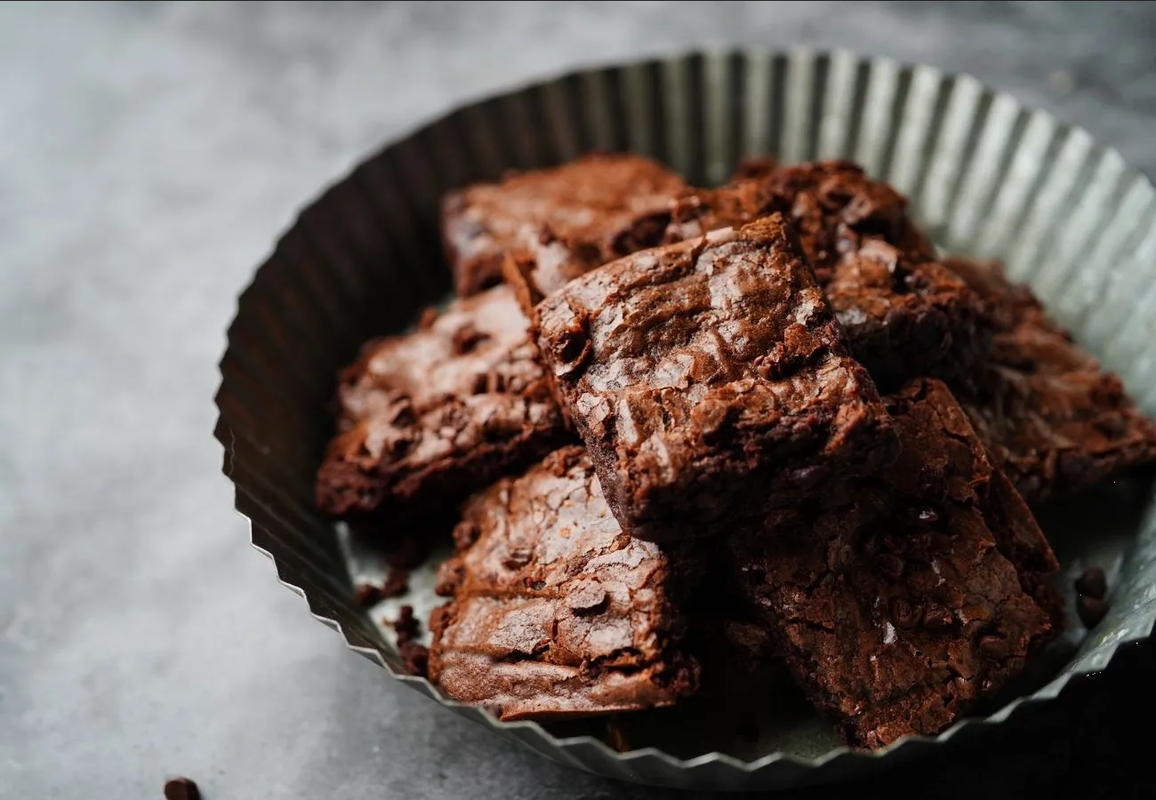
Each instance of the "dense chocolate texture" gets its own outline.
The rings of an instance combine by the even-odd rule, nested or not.
[[[577,446],[557,450],[519,479],[504,479],[466,503],[463,520],[455,532],[458,554],[439,569],[438,593],[454,598],[435,612],[430,623],[435,637],[430,656],[430,677],[449,695],[463,702],[488,706],[504,720],[572,717],[667,706],[698,688],[698,664],[678,648],[683,624],[674,604],[684,598],[693,579],[693,563],[624,533],[607,506],[589,457]]]
[[[723,229],[694,240],[636,253],[578,278],[537,306],[536,338],[555,378],[558,394],[590,452],[609,503],[623,527],[640,538],[662,541],[724,532],[741,516],[757,516],[767,505],[788,504],[832,477],[868,472],[895,457],[897,441],[869,376],[847,353],[840,328],[812,274],[793,245],[781,215],[774,215],[737,230]]]
[[[934,260],[934,250],[906,213],[906,199],[884,183],[868,178],[858,166],[842,161],[815,162],[784,168],[769,160],[752,160],[741,164],[734,181],[721,189],[686,191],[675,204],[665,239],[675,241],[697,236],[707,230],[744,223],[775,210],[782,211],[797,234],[836,315],[843,326],[853,355],[861,361],[881,388],[895,388],[911,377],[930,375],[947,378],[965,373],[989,351],[990,325],[977,295],[959,278]]]
[[[341,410],[338,429],[318,473],[316,491],[319,507],[332,514],[365,513],[403,501],[416,505],[453,503],[507,471],[534,462],[566,440],[563,419],[549,389],[546,372],[527,331],[528,324],[509,287],[502,286],[452,304],[442,314],[427,312],[418,331],[368,343],[359,360],[340,375],[338,398]]]
[[[510,175],[498,183],[478,184],[445,196],[442,208],[443,241],[459,295],[467,296],[501,280],[504,261],[528,307],[575,276],[615,258],[658,243],[669,215],[670,199],[686,186],[681,178],[658,163],[635,155],[590,155],[559,167]]]
[[[1052,600],[1044,579],[1058,568],[1052,552],[1029,511],[986,453],[948,389],[936,380],[918,380],[885,400],[904,448],[897,462],[869,477],[829,485],[821,498],[773,514],[764,530],[743,531],[727,540],[738,586],[773,633],[794,676],[815,704],[836,723],[847,743],[874,749],[909,734],[933,734],[947,727],[977,701],[994,693],[1021,670],[1027,657],[1058,632],[1049,617]]]
[[[856,164],[839,160],[817,161],[779,168],[765,159],[740,165],[735,184],[750,180],[756,181],[765,200],[784,213],[791,222],[821,283],[825,285],[841,256],[857,251],[866,240],[882,240],[899,249],[905,259],[915,264],[935,259],[934,248],[908,215],[906,198],[884,182],[872,179]]]
[[[1073,342],[1070,334],[1051,321],[1028,287],[1010,284],[998,264],[953,257],[945,263],[972,286],[987,303],[996,327],[991,361],[957,384],[962,404],[983,441],[1029,503],[1039,503],[1058,495],[1080,491],[1138,465],[1156,460],[1156,425],[1137,409],[1117,376],[1102,370],[1096,359]]]
[[[835,314],[844,328],[852,353],[863,363],[879,386],[886,390],[897,387],[910,377],[931,376],[949,379],[969,373],[990,354],[991,345],[991,323],[980,300],[961,278],[937,261],[914,262],[907,260],[900,249],[881,240],[866,240],[855,253],[846,254],[836,263],[824,288]]]

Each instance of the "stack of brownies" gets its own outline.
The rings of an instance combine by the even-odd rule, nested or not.
[[[845,161],[782,166],[768,160],[747,162],[721,189],[695,189],[658,163],[633,155],[593,155],[557,168],[515,175],[452,193],[443,202],[442,233],[458,296],[443,312],[426,311],[414,332],[371,342],[340,378],[338,432],[318,473],[318,504],[332,515],[377,518],[462,503],[454,557],[440,567],[438,590],[449,601],[433,613],[428,675],[450,697],[490,708],[503,719],[547,719],[626,712],[670,705],[697,691],[703,670],[696,629],[727,630],[732,613],[769,643],[757,657],[783,660],[807,695],[852,745],[878,748],[908,734],[935,734],[1013,678],[1062,625],[1059,599],[1047,582],[1057,563],[1028,506],[1080,490],[1156,457],[1156,427],[1135,409],[1119,382],[1055,326],[1027,289],[1007,283],[996,265],[942,259],[906,213],[905,198]]]

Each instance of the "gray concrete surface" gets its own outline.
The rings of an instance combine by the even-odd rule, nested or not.
[[[964,70],[1087,127],[1144,170],[1156,169],[1151,123],[1156,103],[1156,5],[1088,3],[828,3],[603,3],[6,4],[0,5],[0,798],[158,798],[166,774],[192,775],[210,800],[256,798],[620,797],[631,793],[616,784],[563,770],[491,737],[394,684],[308,616],[302,602],[275,583],[270,564],[248,549],[211,434],[216,368],[235,295],[300,204],[375,146],[463,99],[570,66],[703,45],[736,44],[837,46]]]

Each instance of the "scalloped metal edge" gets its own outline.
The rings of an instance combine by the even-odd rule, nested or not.
[[[1074,679],[1096,674],[1107,668],[1121,647],[1148,639],[1156,627],[1156,600],[1146,602],[1130,612],[1134,615],[1143,614],[1131,633],[1102,642],[1092,652],[1079,656],[1044,687],[1011,701],[986,717],[965,717],[936,736],[908,736],[873,752],[840,745],[813,759],[779,751],[748,761],[717,751],[682,760],[652,746],[620,753],[592,736],[556,737],[534,721],[502,722],[481,708],[465,705],[446,696],[426,679],[397,671],[379,648],[357,645],[341,623],[314,610],[308,593],[282,576],[283,566],[272,553],[253,542],[253,521],[238,508],[237,489],[231,474],[232,445],[224,440],[223,431],[234,434],[216,400],[226,382],[222,367],[224,357],[217,363],[220,378],[215,404],[219,409],[215,437],[223,448],[223,474],[234,485],[234,508],[249,526],[250,546],[272,562],[277,581],[305,601],[310,615],[341,635],[346,647],[387,670],[397,680],[458,714],[563,764],[604,775],[656,785],[684,785],[684,781],[655,781],[652,769],[645,776],[631,766],[654,763],[673,771],[697,772],[715,764],[733,771],[739,779],[723,789],[749,788],[741,779],[761,775],[779,764],[804,772],[802,783],[820,779],[817,772],[839,760],[863,767],[949,742],[965,730],[984,730],[1006,722],[1022,709],[1054,700]],[[827,56],[897,73],[923,74],[940,81],[949,76],[956,81],[966,81],[997,99],[1023,111],[1065,135],[1091,136],[1082,128],[1058,120],[1045,110],[1029,109],[1008,93],[990,89],[968,73],[946,73],[930,65],[905,64],[887,57],[864,57],[844,49],[812,50],[792,47],[790,50],[757,49],[714,49],[660,56],[630,63],[683,64],[688,58],[721,59],[738,54],[766,61],[782,55],[799,61]],[[504,90],[464,100],[457,108],[466,108],[538,86],[582,75],[592,70],[631,65],[621,62],[591,62],[577,69],[547,73]],[[382,152],[392,144],[404,141],[453,113],[454,110],[426,118],[399,134],[393,141],[366,157]],[[1124,164],[1123,156],[1114,148],[1091,144],[1092,152]],[[364,158],[323,189],[303,209],[352,175]],[[1120,177],[1151,183],[1143,173],[1125,165]],[[277,238],[279,241],[301,221],[301,211]],[[574,753],[580,749],[597,757],[592,760]],[[225,354],[232,345],[231,324]],[[235,323],[240,307],[236,307],[232,320]],[[254,284],[252,278],[241,294]]]

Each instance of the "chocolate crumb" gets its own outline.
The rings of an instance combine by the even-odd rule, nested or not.
[[[410,574],[408,569],[392,567],[384,583],[378,584],[367,582],[358,585],[355,591],[355,599],[359,606],[366,608],[370,608],[384,599],[398,597],[408,592],[408,581]]]
[[[408,643],[417,639],[420,633],[420,622],[414,615],[414,611],[412,605],[403,605],[399,610],[398,619],[386,622],[395,630],[399,648]]]
[[[1077,612],[1084,626],[1089,629],[1093,628],[1102,621],[1108,610],[1109,606],[1104,600],[1087,595],[1080,595],[1077,600]]]
[[[164,797],[168,800],[200,800],[201,795],[195,782],[188,778],[184,777],[176,777],[166,781],[164,788]]]
[[[606,743],[613,749],[618,752],[628,752],[631,748],[626,733],[625,724],[619,717],[613,716],[607,720],[606,729]]]
[[[1106,574],[1102,567],[1093,567],[1084,571],[1075,581],[1075,588],[1079,594],[1099,600],[1103,600],[1107,592]]]
[[[413,641],[407,641],[399,645],[399,652],[406,670],[411,674],[424,677],[428,675],[428,668],[429,652],[428,648]]]
[[[360,607],[367,608],[374,606],[386,596],[381,586],[367,582],[358,585],[355,591],[355,600]]]
[[[408,583],[410,573],[407,569],[392,568],[389,573],[387,578],[381,588],[381,593],[383,597],[390,598],[401,596],[407,592],[409,588]]]

